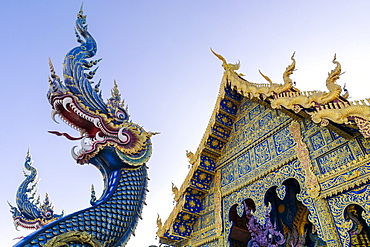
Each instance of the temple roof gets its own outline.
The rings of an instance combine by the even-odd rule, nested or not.
[[[328,74],[326,81],[327,91],[301,91],[294,86],[294,82],[290,79],[290,75],[294,72],[296,63],[293,53],[291,59],[292,61],[283,74],[283,84],[275,84],[264,74],[260,73],[268,83],[264,84],[250,82],[244,79],[244,75],[236,72],[240,67],[240,63],[230,64],[220,55],[212,51],[222,62],[224,73],[216,103],[207,128],[195,153],[186,152],[192,166],[179,190],[173,186],[176,204],[163,225],[159,216],[157,222],[158,229],[157,234],[162,243],[174,244],[190,238],[192,233],[194,224],[200,216],[202,208],[202,200],[210,191],[211,182],[215,183],[214,187],[219,188],[220,178],[216,168],[224,146],[229,141],[229,137],[236,119],[241,101],[247,99],[270,108],[279,110],[296,120],[310,119],[315,123],[327,128],[348,139],[361,134],[366,138],[370,137],[370,99],[351,102],[348,98],[348,91],[336,83],[342,73],[340,64],[334,55],[333,63],[337,66]],[[213,241],[209,237],[206,241]]]

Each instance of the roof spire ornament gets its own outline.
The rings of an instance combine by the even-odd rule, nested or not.
[[[239,69],[240,67],[240,61],[237,62],[239,63],[233,64],[227,63],[226,59],[222,56],[213,51],[212,48],[210,48],[211,52],[224,63],[221,65],[223,66],[225,70],[230,70],[234,71]]]
[[[177,203],[179,200],[179,190],[175,184],[173,182],[172,185],[172,194],[174,195],[174,199]]]
[[[270,87],[273,83],[269,77],[265,75],[259,70],[260,76],[261,74],[263,78],[264,76],[264,78],[267,82],[268,80]]]
[[[342,74],[341,69],[341,65],[336,59],[336,54],[334,54],[334,58],[333,58],[332,62],[337,65],[329,74],[328,72],[328,77],[326,81],[326,84],[329,89],[329,86],[334,84],[339,78],[341,75],[345,73],[344,71]],[[339,86],[340,87],[338,84],[337,87]]]

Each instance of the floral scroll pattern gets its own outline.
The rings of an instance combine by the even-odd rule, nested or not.
[[[348,232],[352,227],[352,221],[347,221],[345,218],[344,212],[347,206],[354,204],[360,205],[364,210],[362,216],[368,225],[370,225],[370,207],[369,203],[370,199],[370,185],[366,184],[347,192],[331,198],[328,198],[328,202],[333,215],[335,224],[341,240],[342,246],[350,246],[350,237]]]

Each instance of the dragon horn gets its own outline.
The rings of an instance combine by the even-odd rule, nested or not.
[[[51,74],[54,75],[55,75],[55,71],[51,60],[49,56],[48,60]]]

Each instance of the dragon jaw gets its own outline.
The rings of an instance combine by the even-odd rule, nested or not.
[[[76,146],[72,148],[72,155],[79,164],[88,163],[99,151],[108,146],[113,146],[123,155],[133,155],[139,153],[145,149],[147,145],[147,140],[155,133],[147,132],[141,127],[124,119],[120,124],[116,124],[109,120],[105,114],[97,112],[91,112],[88,108],[83,106],[74,96],[68,94],[51,98],[51,102],[53,110],[52,115],[54,121],[57,114],[60,118],[70,126],[82,133],[80,137],[72,137],[67,134],[61,133],[54,131],[50,131],[52,134],[63,135],[72,140],[81,140],[81,149],[75,153]],[[120,109],[119,113],[122,119],[125,113]]]

